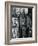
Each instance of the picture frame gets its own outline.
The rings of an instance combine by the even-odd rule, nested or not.
[[[37,4],[36,3],[11,2],[11,1],[7,1],[5,2],[5,44],[11,45],[10,44],[36,43],[37,42]],[[19,21],[17,18],[20,18],[20,17],[18,17],[19,16],[18,14],[20,14],[20,12],[22,12],[21,9],[25,11],[24,13],[27,14],[27,17],[25,19],[27,18],[27,23],[25,22],[27,26],[27,28],[29,24],[28,23],[31,23],[30,25],[31,25],[31,28],[30,28],[31,29],[31,33],[28,33],[28,34],[26,33],[27,35],[25,36],[25,34],[24,33],[21,34],[20,32],[20,35],[17,36],[17,32],[16,32],[16,34],[13,34],[14,32],[12,31],[12,29],[17,31],[18,29],[17,29],[19,26],[20,25],[20,28],[19,29],[21,28],[21,29],[23,29],[23,27],[21,28],[21,25],[24,22],[24,19],[20,19],[20,22],[21,24],[18,24],[18,21]],[[17,17],[13,16],[14,14],[16,15],[15,13],[15,11],[12,10],[14,10],[17,9],[16,12],[18,16]],[[16,26],[17,28],[15,29],[14,26],[11,25],[16,25],[16,24],[14,24],[14,21],[15,21],[15,23],[16,23],[17,20],[17,26]],[[13,17],[15,17],[15,20],[12,19]],[[24,34],[24,38],[22,34]],[[29,15],[31,13],[31,16]],[[27,29],[26,27],[24,29]],[[19,8],[20,10],[18,10]],[[30,16],[30,19],[29,19]],[[21,30],[18,30],[21,31]],[[28,31],[25,31],[28,32]],[[14,38],[13,35],[14,35]],[[20,8],[22,8],[20,9]],[[23,20],[23,22],[22,21]],[[28,21],[30,21],[28,22]],[[28,29],[30,31],[29,29]],[[20,12],[19,12],[20,11]],[[18,12],[19,12],[19,13]],[[28,14],[27,14],[28,13]],[[12,14],[13,14],[13,15]],[[21,16],[21,15],[20,16]],[[24,17],[24,16],[23,16]],[[13,20],[13,21],[12,20]],[[26,20],[25,20],[26,21]],[[12,22],[13,22],[13,23]],[[23,30],[24,31],[24,30]],[[19,33],[18,33],[19,34]],[[15,36],[16,35],[16,36]],[[20,36],[21,35],[21,36]]]

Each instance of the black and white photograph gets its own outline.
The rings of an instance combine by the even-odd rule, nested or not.
[[[5,19],[5,43],[8,44],[14,44],[27,43],[33,43],[37,42],[37,4],[33,3],[29,3],[17,2],[6,2],[5,5],[5,16],[6,14]]]
[[[12,28],[12,33],[11,38],[25,38],[32,37],[32,8],[28,7],[30,8],[26,7],[15,7],[11,6],[11,18],[12,26],[11,24]]]

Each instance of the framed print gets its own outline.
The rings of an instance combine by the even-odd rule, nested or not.
[[[5,2],[5,43],[8,44],[14,44],[27,43],[33,43],[37,42],[37,4],[33,3],[29,3],[15,2],[11,2],[7,1],[9,2]]]

